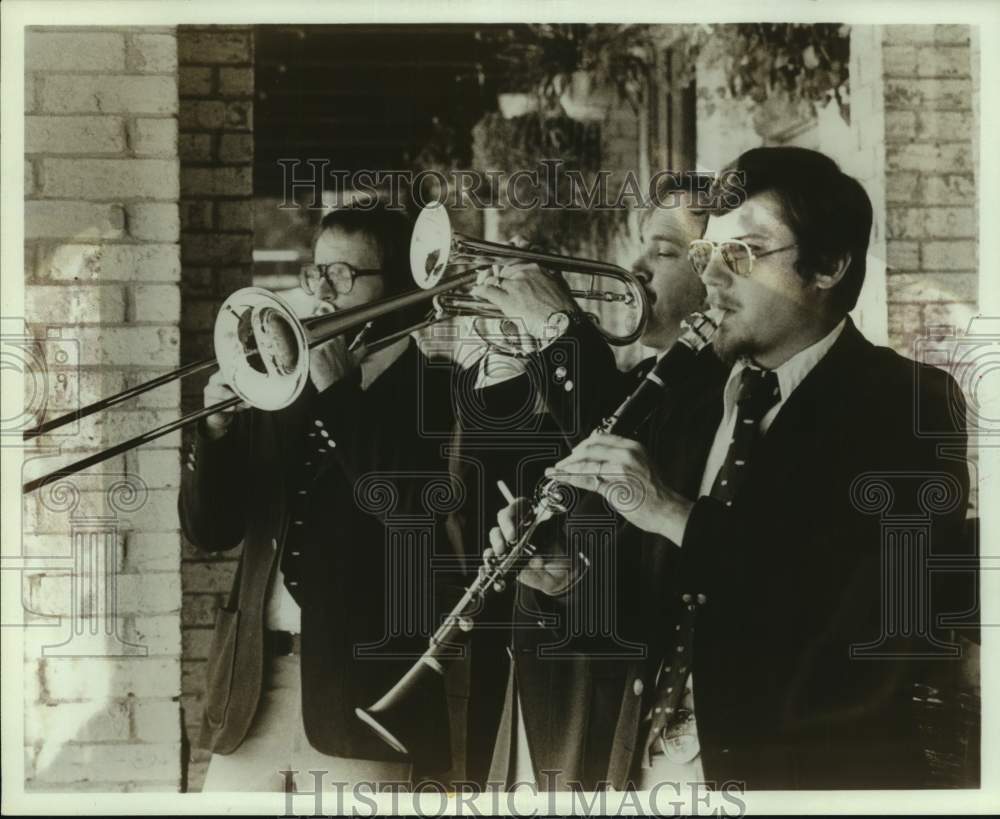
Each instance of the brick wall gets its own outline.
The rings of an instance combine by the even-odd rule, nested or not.
[[[253,147],[253,32],[250,26],[213,26],[204,28],[183,26],[178,28],[180,108],[182,295],[182,360],[186,362],[213,356],[212,331],[218,306],[231,292],[252,283],[253,220],[252,177]],[[185,542],[183,549],[183,700],[186,732],[192,745],[197,739],[204,682],[204,670],[216,609],[223,604],[230,585],[237,555],[206,556]],[[200,791],[210,754],[195,747],[188,768],[188,791]],[[182,400],[187,409],[202,407],[205,378],[186,380]]]
[[[975,118],[973,110],[969,26],[939,25],[935,26],[886,26],[883,31],[889,325],[890,343],[902,352],[912,351],[912,342],[933,326],[950,324],[965,329],[975,309],[978,296],[977,255]]]
[[[176,367],[179,359],[180,271],[178,198],[176,40],[173,28],[42,28],[26,31],[25,166],[25,256],[26,320],[47,358],[47,418]],[[24,573],[25,629],[25,704],[26,788],[35,790],[170,791],[181,787],[180,674],[180,545],[174,508],[179,475],[178,436],[172,435],[68,479],[66,492],[39,491],[25,498],[23,552],[31,568]],[[180,390],[174,384],[47,437],[26,453],[27,473],[41,473],[177,416]],[[117,592],[117,599],[103,595],[105,578]],[[125,497],[113,487],[128,481]]]

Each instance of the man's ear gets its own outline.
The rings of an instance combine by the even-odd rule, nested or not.
[[[822,271],[815,274],[813,281],[817,288],[821,290],[831,290],[840,282],[850,265],[852,259],[851,254],[848,252],[833,262],[833,263],[826,271]]]

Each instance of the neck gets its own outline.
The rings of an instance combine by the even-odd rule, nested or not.
[[[776,369],[797,354],[823,339],[845,317],[841,316],[827,317],[815,324],[805,326],[800,332],[788,337],[772,349],[754,354],[753,359],[755,363],[766,369]]]

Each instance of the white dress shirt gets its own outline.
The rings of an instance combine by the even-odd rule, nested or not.
[[[281,569],[279,556],[265,608],[265,629],[297,633],[301,632],[301,609],[285,585],[283,573]],[[393,344],[367,357],[361,364],[361,389],[365,390],[405,352],[410,341],[407,336]]]

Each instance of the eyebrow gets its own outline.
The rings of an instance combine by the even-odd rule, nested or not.
[[[733,238],[737,240],[758,239],[760,240],[770,238],[764,234],[756,233],[747,233]]]
[[[686,245],[687,242],[676,236],[664,234],[656,234],[643,238],[648,241],[667,241],[679,245]]]

